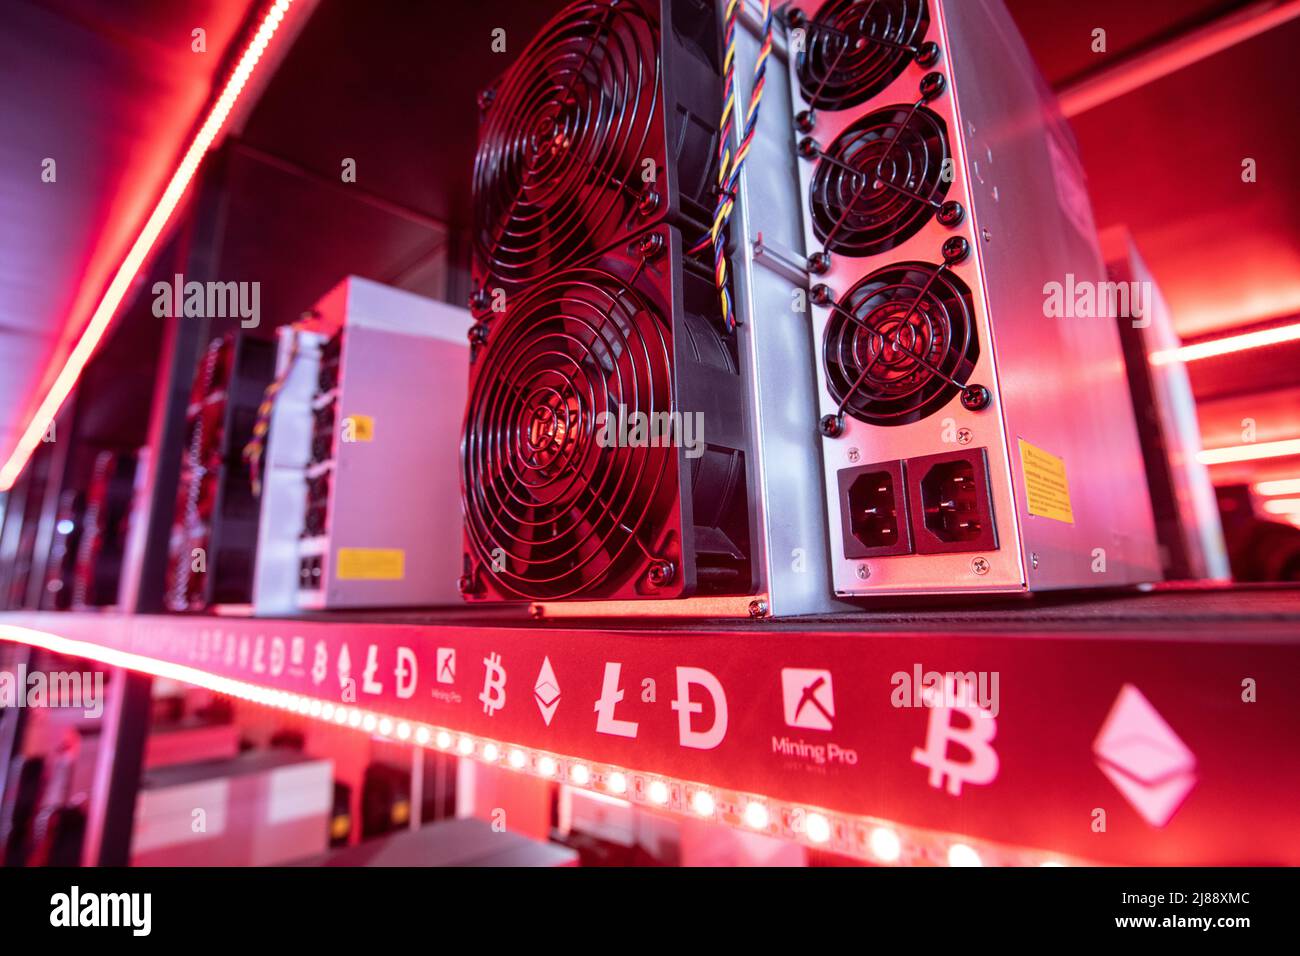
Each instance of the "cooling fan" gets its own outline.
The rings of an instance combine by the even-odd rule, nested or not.
[[[722,334],[712,309],[716,302],[710,275],[683,262],[680,233],[662,226],[583,266],[559,271],[511,297],[507,311],[484,326],[473,363],[460,457],[467,546],[466,597],[539,601],[666,599],[749,587],[747,492],[740,387],[734,340]],[[693,436],[681,430],[699,424]]]
[[[618,226],[641,202],[652,203],[650,190],[643,190],[639,162],[650,146],[659,80],[656,28],[634,4],[588,2],[569,6],[534,39],[496,92],[484,97],[485,117],[474,174],[478,254],[493,276],[504,282],[521,282],[583,257],[599,247],[599,238]]]
[[[579,0],[558,13],[481,102],[483,117],[474,181],[475,225],[471,381],[461,452],[467,547],[461,589],[468,599],[535,601],[673,599],[702,594],[750,594],[754,588],[749,543],[746,397],[736,337],[724,334],[712,266],[684,253],[706,235],[717,203],[715,160],[722,92],[719,10],[714,0]],[[636,425],[655,424],[648,440],[637,440]]]
[[[944,174],[951,161],[944,121],[926,108],[892,107],[869,113],[843,132],[820,157],[813,179],[810,203],[814,231],[829,251],[855,256],[877,255],[912,237],[942,208],[950,177]]]
[[[951,157],[944,121],[926,107],[890,107],[871,112],[847,128],[819,158],[811,186],[810,207],[814,232],[827,250],[853,256],[866,256],[886,252],[917,233],[942,207],[950,182]]]
[[[979,356],[971,290],[945,266],[922,262],[902,262],[876,270],[858,282],[832,308],[823,343],[823,359],[828,388],[840,411],[872,425],[894,426],[919,421],[943,407],[964,388]]]
[[[472,384],[463,450],[463,472],[468,534],[497,582],[511,593],[528,599],[561,599],[596,589],[604,582],[661,559],[656,552],[664,511],[671,508],[678,481],[671,447],[618,447],[609,443],[622,419],[669,412],[672,398],[670,330],[663,317],[638,292],[611,273],[592,267],[562,272],[534,287],[492,334]],[[653,573],[671,577],[669,566]]]
[[[792,13],[789,26],[806,31],[804,49],[797,57],[797,74],[804,97],[813,109],[840,110],[856,107],[877,94],[901,74],[911,60],[929,67],[938,57],[938,45],[924,40],[930,20],[925,0],[827,0],[810,22],[800,10]]]
[[[711,171],[721,99],[715,9],[710,0],[580,0],[557,13],[494,86],[480,95],[481,127],[473,180],[475,219],[475,311],[482,312],[493,288],[512,291],[557,269],[577,265],[617,244],[626,235],[664,220],[687,231],[693,241],[707,230],[715,202]]]

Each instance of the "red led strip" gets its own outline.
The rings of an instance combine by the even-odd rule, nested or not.
[[[9,490],[17,479],[111,324],[117,309],[181,200],[204,157],[221,132],[230,113],[294,0],[275,0],[245,49],[229,79],[198,130],[158,201],[114,276],[80,337],[0,472],[0,491]]]
[[[1150,357],[1150,363],[1157,365],[1163,365],[1178,362],[1189,362],[1289,342],[1300,341],[1300,322],[1232,335],[1154,352]]]
[[[1201,450],[1196,456],[1201,464],[1212,465],[1300,455],[1300,439],[1281,440]]]
[[[186,683],[258,705],[280,709],[375,736],[445,752],[648,808],[785,839],[880,865],[999,866],[1090,865],[1085,861],[1039,850],[1001,844],[788,801],[556,753],[371,710],[253,684],[190,667],[18,625],[0,624],[0,639]]]

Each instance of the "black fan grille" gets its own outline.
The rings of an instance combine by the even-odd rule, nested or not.
[[[607,233],[629,215],[643,194],[643,164],[655,148],[652,135],[660,88],[657,26],[634,3],[585,2],[567,7],[538,35],[509,72],[487,108],[474,173],[477,254],[491,275],[501,282],[516,283],[536,278],[608,244]]]
[[[861,280],[834,307],[825,333],[823,356],[828,388],[841,410],[868,424],[891,426],[916,422],[947,404],[966,383],[980,355],[970,289],[946,268],[923,262],[905,262],[880,269]]]
[[[877,94],[902,73],[912,56],[912,49],[924,39],[930,20],[925,0],[827,0],[807,27],[805,50],[798,58],[798,74],[804,97],[814,109],[842,110],[859,105]]]
[[[951,166],[946,125],[938,115],[923,107],[890,107],[870,113],[846,129],[819,159],[811,187],[811,212],[815,235],[831,251],[856,257],[886,252],[917,233],[930,219],[948,192]]]
[[[675,497],[674,450],[668,447],[618,447],[602,439],[601,412],[614,433],[620,413],[663,413],[671,409],[671,347],[664,319],[636,292],[610,273],[586,268],[562,272],[514,305],[507,319],[494,328],[471,387],[462,451],[462,474],[467,533],[484,571],[507,592],[530,600],[556,600],[616,585],[646,561],[666,507]]]

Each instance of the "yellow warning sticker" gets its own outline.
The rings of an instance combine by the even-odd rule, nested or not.
[[[340,548],[338,552],[336,577],[340,580],[400,580],[404,578],[404,567],[405,551],[399,549]]]
[[[373,417],[364,415],[354,414],[344,418],[342,422],[342,432],[341,439],[345,442],[370,442],[374,440],[374,431],[375,425]]]
[[[1029,514],[1074,524],[1065,463],[1062,459],[1020,439],[1019,448],[1023,469],[1026,490],[1027,506]]]

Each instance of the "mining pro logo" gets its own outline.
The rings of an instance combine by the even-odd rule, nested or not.
[[[826,731],[834,730],[835,706],[832,674],[828,669],[782,668],[782,697],[784,721],[788,727],[807,730]],[[859,759],[856,751],[842,747],[832,741],[811,741],[784,735],[779,737],[773,736],[771,742],[772,752],[781,756],[808,762],[820,767],[830,764],[855,765]]]
[[[833,727],[835,711],[832,677],[830,670],[792,668],[782,668],[783,707],[786,726],[797,728],[830,731]]]

